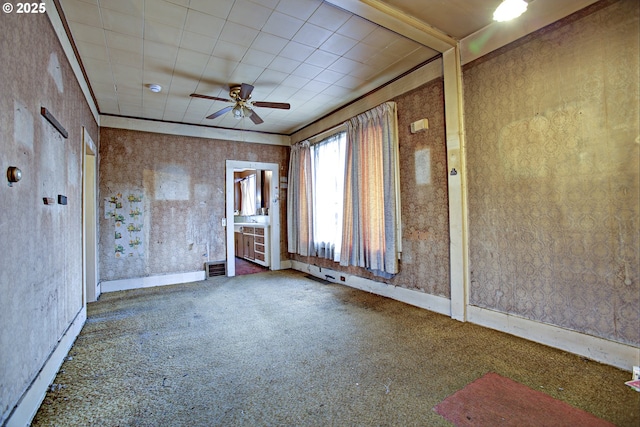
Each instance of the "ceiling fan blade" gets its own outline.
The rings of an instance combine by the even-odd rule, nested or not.
[[[239,98],[243,100],[247,100],[250,96],[254,88],[254,86],[244,83],[242,83],[241,86],[239,94]]]
[[[206,117],[208,119],[213,119],[218,117],[232,110],[233,108],[233,106],[228,106]]]
[[[192,97],[193,97],[206,99],[218,101],[231,102],[235,102],[233,100],[222,98],[205,95],[197,94],[198,93],[193,93],[189,95]]]
[[[267,102],[263,102],[255,101],[257,102],[252,102],[252,105],[259,107],[273,108],[280,109],[286,109],[286,110],[290,109],[290,104],[286,103]]]
[[[249,118],[253,121],[253,123],[257,125],[262,123],[264,122],[255,111],[252,110]]]

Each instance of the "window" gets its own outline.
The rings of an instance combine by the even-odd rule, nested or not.
[[[341,132],[325,139],[310,147],[311,153],[313,208],[312,222],[313,236],[312,241],[313,255],[339,261],[342,242],[344,178],[346,143],[346,132]]]

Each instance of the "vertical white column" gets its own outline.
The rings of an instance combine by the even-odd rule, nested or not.
[[[448,162],[448,186],[449,208],[450,244],[450,266],[451,318],[466,322],[469,288],[467,202],[466,175],[464,141],[464,118],[462,88],[462,73],[458,46],[443,52],[445,113],[446,123],[446,138]]]

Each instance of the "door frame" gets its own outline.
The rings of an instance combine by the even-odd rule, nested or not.
[[[280,209],[279,186],[279,164],[275,163],[254,162],[233,160],[226,160],[226,212],[225,216],[226,226],[227,260],[227,276],[231,277],[235,276],[235,253],[234,230],[234,208],[235,204],[234,179],[234,171],[237,169],[245,169],[268,170],[272,172],[269,206],[270,246],[270,270],[281,270],[280,245]]]
[[[83,224],[82,242],[83,258],[83,307],[88,302],[92,302],[97,300],[101,293],[100,284],[98,280],[97,217],[97,148],[86,128],[82,127],[83,178],[82,182],[83,206],[82,210]]]

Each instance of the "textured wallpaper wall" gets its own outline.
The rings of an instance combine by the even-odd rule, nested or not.
[[[101,128],[99,179],[100,203],[99,246],[100,280],[104,281],[203,270],[207,252],[211,261],[226,259],[226,246],[225,231],[220,222],[225,216],[225,176],[226,160],[256,161],[280,164],[280,175],[287,177],[289,147],[195,138],[107,128]],[[286,260],[284,212],[280,212],[281,218],[281,247]],[[282,199],[281,206],[287,206]]]
[[[1,13],[0,26],[3,35],[0,39],[0,147],[0,163],[3,175],[9,166],[16,166],[22,170],[22,179],[10,188],[5,177],[0,189],[0,232],[4,250],[0,263],[0,416],[0,426],[21,396],[37,375],[62,336],[83,306],[82,268],[82,126],[86,127],[94,142],[98,144],[98,127],[49,20],[45,14],[28,15]],[[44,105],[68,132],[68,138],[64,138],[39,112]],[[58,194],[67,196],[67,205],[45,205],[42,198],[51,196],[56,202]]]
[[[622,0],[591,14],[553,25],[500,52],[481,59],[464,70],[464,88],[469,200],[471,304],[633,345],[640,345],[639,233],[639,118],[638,1]]]
[[[443,80],[437,79],[393,99],[397,103],[399,136],[401,201],[402,205],[403,247],[402,261],[399,274],[389,280],[381,279],[358,267],[342,267],[337,263],[324,259],[290,254],[291,258],[314,265],[334,269],[378,281],[383,281],[394,285],[448,298],[450,294],[449,275],[449,240],[448,205]],[[411,123],[426,118],[429,122],[429,129],[412,134],[410,130]]]

